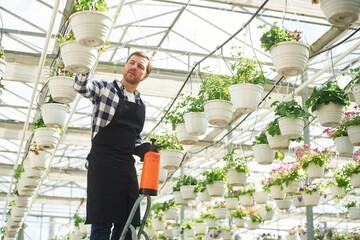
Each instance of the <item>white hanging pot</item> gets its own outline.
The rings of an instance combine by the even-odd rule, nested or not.
[[[41,179],[44,173],[45,173],[44,170],[36,170],[31,168],[30,163],[28,159],[26,159],[23,164],[24,166],[25,174],[27,178],[40,179]]]
[[[263,165],[267,165],[272,164],[275,157],[275,151],[270,148],[269,144],[257,144],[252,147],[254,154],[255,161],[259,164]]]
[[[108,37],[111,30],[112,24],[112,19],[105,13],[93,10],[86,10],[75,13],[70,16],[69,21],[71,28],[75,36],[79,43],[85,46],[93,47],[102,46]]]
[[[236,186],[242,186],[246,184],[247,176],[247,174],[245,173],[241,173],[237,172],[235,168],[231,169],[229,169],[226,174],[228,183],[231,185]]]
[[[358,207],[350,207],[348,210],[348,215],[350,219],[355,220],[360,219],[360,208]]]
[[[264,89],[262,86],[255,84],[243,83],[245,84],[239,84],[231,85],[229,88],[230,97],[231,103],[232,103],[235,110],[239,113],[247,113],[254,112],[257,108],[259,104],[262,99],[262,96]]]
[[[38,128],[34,130],[34,140],[41,150],[42,149],[54,149],[56,145],[60,138],[60,131],[54,128],[50,128],[47,127],[43,128]]]
[[[282,117],[278,119],[278,122],[280,130],[282,136],[286,136],[290,139],[295,139],[300,137],[303,135],[303,131],[305,123],[304,119],[300,118],[292,118]]]
[[[162,231],[165,227],[164,221],[161,221],[155,218],[154,217],[151,221],[153,230],[156,231]]]
[[[50,151],[42,150],[38,150],[36,151],[29,151],[28,155],[31,168],[37,170],[44,170],[48,168],[50,163],[52,153]]]
[[[305,170],[306,174],[307,173],[308,178],[322,178],[324,174],[324,170],[325,170],[324,166],[322,167],[313,163],[310,163],[306,169]]]
[[[285,189],[280,185],[272,185],[274,186],[270,186],[270,194],[273,199],[284,199],[286,195]]]
[[[161,184],[165,182],[167,178],[168,170],[165,169],[161,167],[159,169],[159,176],[158,183]]]
[[[89,72],[93,68],[98,55],[98,50],[94,47],[90,47],[84,46],[75,41],[68,41],[61,45],[60,49],[62,58],[64,62],[65,66],[65,70],[75,73],[82,74]]]
[[[360,2],[356,0],[321,0],[320,2],[320,6],[323,12],[329,23],[330,23],[338,25],[349,25],[356,21],[358,19],[360,10]]]
[[[211,198],[207,190],[206,190],[202,192],[198,192],[198,200],[201,202],[207,202],[211,201]]]
[[[267,203],[269,196],[269,192],[265,191],[257,191],[253,193],[253,195],[254,199],[257,204],[263,204]]]
[[[258,229],[260,227],[260,223],[258,222],[252,222],[251,220],[247,220],[246,222],[247,226],[247,228],[251,230],[256,229]]]
[[[359,107],[360,103],[360,84],[355,84],[353,85],[352,85],[350,89],[354,97],[355,101]]]
[[[350,180],[353,188],[359,188],[360,186],[360,173],[356,173],[358,174],[353,174],[350,176]]]
[[[309,46],[301,41],[286,41],[284,42],[280,42],[275,44],[270,48],[269,52],[270,52],[273,64],[278,74],[285,77],[297,76],[303,73],[307,65],[309,57]]]
[[[30,197],[24,196],[16,196],[15,199],[15,206],[19,207],[20,208],[27,208],[29,206],[31,199]]]
[[[206,234],[207,230],[207,226],[206,223],[196,223],[195,221],[194,226],[194,227],[196,235],[205,234]],[[177,236],[179,236],[178,234]]]
[[[160,151],[160,167],[161,167],[167,170],[174,170],[179,167],[181,162],[184,155],[182,151],[173,149],[165,149]]]
[[[247,220],[239,218],[234,218],[234,222],[236,227],[243,228],[245,224],[245,221]]]
[[[182,195],[180,191],[175,191],[177,192],[173,192],[174,199],[176,204],[180,205],[184,205],[188,203],[189,201],[186,200],[182,198]]]
[[[217,220],[218,219],[226,219],[228,215],[228,209],[226,208],[214,208],[213,211],[214,209],[214,214]]]
[[[353,154],[354,147],[350,140],[351,139],[347,136],[341,136],[343,137],[338,137],[334,139],[334,143],[335,147],[339,153],[340,156],[349,157],[351,157]]]
[[[208,192],[211,197],[221,197],[225,194],[227,189],[226,186],[226,182],[224,181],[213,181],[215,182],[211,184],[207,184],[207,188]]]
[[[251,194],[246,194],[244,195],[240,195],[239,197],[239,201],[241,204],[241,205],[245,206],[249,206],[253,205],[254,200],[253,199],[253,198]]]
[[[197,196],[196,192],[194,192],[196,186],[192,185],[185,185],[180,187],[180,191],[183,198],[183,199],[188,200],[194,200]]]
[[[0,59],[0,79],[2,78],[6,68],[7,63],[5,59],[1,58]]]
[[[335,198],[335,196],[339,197],[343,197],[346,193],[344,188],[338,187],[338,186],[334,184],[330,184],[329,186],[331,193]]]
[[[284,198],[286,199],[282,199],[274,200],[277,206],[280,210],[287,210],[291,207],[292,201],[292,199],[290,198]]]
[[[56,76],[49,79],[49,90],[54,101],[58,102],[59,103],[69,103],[73,102],[77,94],[73,87],[74,83],[74,79],[70,77],[62,76]]]
[[[239,201],[238,198],[225,198],[225,204],[227,209],[229,210],[233,210],[237,209],[239,205]]]
[[[320,198],[320,193],[314,192],[312,194],[304,193],[302,194],[305,207],[306,206],[317,206],[319,204]]]
[[[204,107],[205,113],[209,124],[219,126],[225,126],[229,124],[232,118],[234,112],[232,103],[229,101],[223,100],[217,99],[219,100],[213,100],[207,101],[205,102]]]
[[[292,194],[290,195],[297,193],[300,185],[301,185],[302,182],[299,180],[292,180],[294,181],[290,181],[286,187],[286,184],[283,184],[284,189],[287,194]]]
[[[179,213],[179,209],[174,207],[170,207],[168,210],[164,211],[163,216],[166,219],[172,220],[176,220],[177,216],[178,218]]]
[[[341,122],[345,115],[345,107],[341,105],[332,103],[327,104],[323,104],[316,109],[316,114],[319,122],[321,126],[326,127],[334,127],[338,126]]]
[[[211,219],[207,218],[206,220],[205,218],[206,225],[207,223],[208,228],[214,228],[218,227],[219,223],[219,220],[215,219]]]
[[[267,136],[267,138],[270,148],[274,150],[283,150],[288,149],[288,147],[290,143],[290,141],[288,137],[280,135],[271,136],[270,134],[266,134]]]
[[[292,198],[294,205],[297,209],[299,207],[303,207],[305,206],[304,203],[302,196],[303,195],[293,195]]]
[[[360,126],[349,126],[347,130],[348,135],[351,143],[352,143],[352,145],[356,146],[360,146]]]
[[[69,109],[66,105],[58,103],[46,103],[41,106],[41,111],[44,122],[45,123],[47,127],[51,127],[56,128],[61,127],[64,123],[66,119]]]
[[[192,145],[198,142],[198,137],[196,136],[190,135],[187,131],[185,125],[185,123],[181,123],[176,125],[176,135],[179,142],[184,145]]]
[[[190,135],[197,136],[204,135],[206,132],[208,125],[206,114],[203,112],[189,112],[184,115],[185,127],[187,131]]]
[[[185,229],[184,232],[184,236],[188,238],[196,237],[195,236],[195,230],[193,229]]]

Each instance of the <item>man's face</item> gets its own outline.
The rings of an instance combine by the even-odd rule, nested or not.
[[[125,65],[123,76],[125,81],[129,83],[129,84],[136,85],[140,83],[143,80],[147,78],[148,74],[146,74],[146,68],[148,64],[148,59],[139,56],[133,55]]]

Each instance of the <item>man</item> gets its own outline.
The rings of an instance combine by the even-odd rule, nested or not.
[[[125,65],[122,79],[111,82],[103,81],[89,81],[89,75],[76,76],[74,87],[81,95],[91,100],[94,106],[92,116],[92,144],[90,152],[87,157],[88,163],[87,198],[87,209],[86,224],[92,224],[90,240],[108,240],[111,233],[111,240],[118,240],[134,203],[139,195],[139,189],[133,154],[137,151],[136,147],[141,143],[140,132],[142,131],[145,119],[145,106],[140,98],[140,94],[136,89],[140,82],[146,79],[151,72],[152,66],[150,59],[145,53],[139,51],[131,54],[128,58]],[[140,213],[139,208],[132,222],[133,226],[140,226]],[[125,239],[131,239],[130,229]]]

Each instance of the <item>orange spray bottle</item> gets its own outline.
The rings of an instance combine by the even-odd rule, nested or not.
[[[148,195],[153,196],[157,196],[158,190],[159,169],[160,165],[160,156],[158,152],[154,143],[156,139],[151,139],[152,142],[149,151],[145,153],[144,157],[143,166],[140,184],[140,194]]]

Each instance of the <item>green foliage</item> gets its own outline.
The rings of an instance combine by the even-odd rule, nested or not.
[[[243,208],[241,208],[231,211],[231,216],[234,218],[245,219],[248,215],[247,211]]]
[[[59,76],[73,77],[74,75],[74,73],[70,72],[65,70],[65,66],[62,60],[58,60],[55,66],[51,68],[49,73],[50,77]]]
[[[356,74],[354,78],[350,81],[349,86],[351,86],[355,84],[360,84],[360,67],[356,67],[358,68],[350,69],[350,72]]]
[[[236,55],[233,55],[235,62],[231,65],[231,69],[236,72],[234,74],[230,79],[230,84],[232,85],[237,84],[248,83],[255,84],[259,84],[263,85],[269,81],[263,74],[258,62],[254,59],[250,58],[245,58],[241,56],[241,52],[239,50]]]
[[[248,160],[243,156],[239,156],[235,153],[235,149],[232,149],[232,151],[226,154],[223,158],[223,159],[226,163],[225,164],[224,171],[226,172],[227,170],[235,168],[235,170],[239,173],[248,173],[249,171],[248,167],[247,166]]]
[[[191,185],[196,185],[197,183],[196,177],[195,179],[193,176],[187,175],[181,175],[179,178],[178,183],[179,181],[180,186]]]
[[[186,109],[186,101],[184,100],[180,102],[178,102],[178,103],[175,107],[166,114],[164,118],[166,124],[170,122],[172,126],[172,130],[175,130],[177,124],[184,123],[184,116]]]
[[[204,172],[203,175],[204,175],[206,184],[211,184],[215,182],[216,181],[226,181],[226,174],[224,170],[224,169],[218,167],[214,167],[216,168],[213,168]]]
[[[351,183],[350,178],[341,168],[340,170],[336,170],[333,175],[333,179],[338,187],[343,188],[346,192],[350,190],[351,190]]]
[[[360,164],[355,162],[354,162],[346,164],[342,167],[342,171],[345,175],[349,177],[354,174],[359,174],[360,172]]]
[[[278,122],[278,118],[275,119],[268,124],[267,129],[268,134],[272,136],[281,135],[281,134]]]
[[[75,1],[73,5],[74,8],[73,11],[76,12],[87,10],[93,10],[102,12],[106,12],[108,10],[107,7],[105,0],[75,0]]]
[[[0,45],[0,59],[6,60],[4,51],[4,47]]]
[[[58,45],[59,46],[65,43],[65,42],[72,41],[76,40],[76,39],[73,33],[71,32],[67,33],[67,34],[63,36],[62,34],[58,33],[58,34],[55,38],[56,41]]]
[[[195,192],[204,192],[206,189],[206,181],[204,180],[199,180],[197,183],[195,190]]]
[[[349,97],[345,90],[340,88],[337,84],[335,80],[333,80],[326,82],[326,83],[323,87],[319,89],[315,86],[310,96],[306,101],[305,106],[306,108],[310,108],[313,112],[317,110],[319,106],[323,104],[328,105],[326,104],[332,103],[344,106],[348,106],[350,103]]]
[[[204,98],[202,95],[194,96],[196,97],[188,95],[185,99],[186,109],[185,113],[194,112],[204,112]]]
[[[261,49],[262,47],[265,51],[269,51],[271,47],[275,44],[280,42],[291,41],[299,41],[301,37],[300,36],[301,32],[297,30],[293,32],[287,30],[280,27],[276,25],[278,23],[274,22],[272,26],[264,32],[260,39],[261,45]],[[260,29],[264,29],[268,28],[266,23],[259,26]]]
[[[254,186],[247,186],[245,187],[244,187],[237,192],[239,192],[239,196],[248,195],[252,195],[256,190]]]
[[[263,221],[263,220],[260,214],[256,212],[254,212],[250,214],[249,215],[250,220],[254,223],[256,222],[258,223],[262,223]]]
[[[215,74],[203,74],[205,81],[201,84],[199,94],[204,96],[204,101],[206,101],[218,99],[230,101],[229,87],[230,85],[229,77],[225,75]]]
[[[181,144],[179,142],[176,136],[173,132],[171,133],[166,131],[158,135],[152,134],[151,132],[150,137],[155,139],[155,145],[159,151],[162,150],[166,149],[183,150],[183,148]]]
[[[43,119],[41,115],[40,115],[36,122],[34,124],[34,129],[43,128],[47,127],[46,126]]]
[[[304,109],[296,100],[292,100],[283,102],[276,101],[271,104],[272,107],[275,106],[275,110],[274,111],[276,116],[291,118],[299,118],[308,119],[311,115],[306,111]]]
[[[14,175],[13,176],[15,180],[19,180],[21,175],[24,171],[24,167],[23,164],[19,164],[21,165],[18,165],[17,169],[14,171]]]
[[[344,123],[346,129],[347,128],[351,126],[360,126],[360,117],[359,112],[355,112],[357,113],[353,113],[352,116],[351,114],[348,120]]]
[[[268,142],[267,137],[265,132],[261,132],[258,136],[256,136],[252,144],[252,146],[259,144],[268,144]]]
[[[78,228],[79,228],[79,224],[81,223],[85,223],[86,218],[84,217],[79,217],[81,216],[77,213],[75,213],[73,217],[74,226]]]
[[[355,207],[356,207],[356,201],[351,201],[353,202],[350,202],[346,204],[345,203],[345,208],[350,209],[348,208]]]
[[[189,221],[185,222],[182,224],[183,229],[191,230],[193,227],[193,223],[191,222],[187,222]]]
[[[200,214],[200,218],[205,219],[216,219],[216,217],[214,213],[213,214],[213,210],[209,209],[207,212],[203,212]]]

